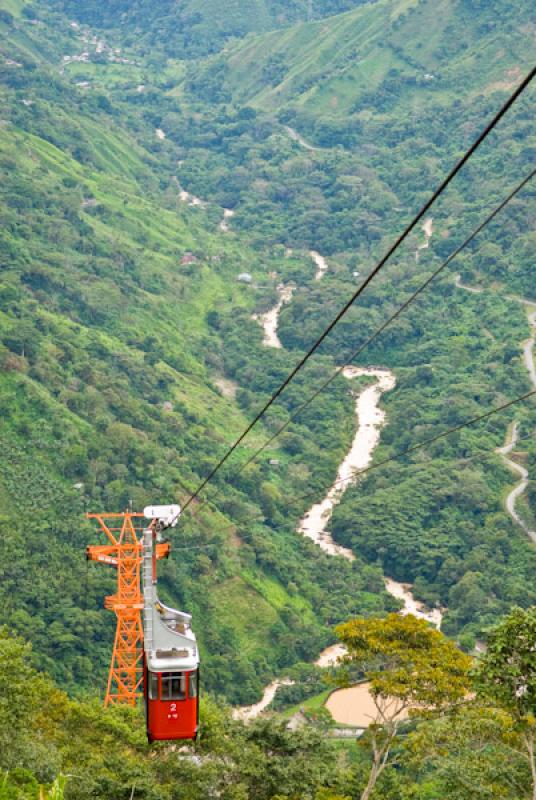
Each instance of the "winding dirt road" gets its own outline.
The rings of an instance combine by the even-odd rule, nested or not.
[[[527,469],[508,457],[510,453],[514,448],[518,438],[518,422],[515,422],[512,427],[509,440],[503,447],[498,449],[509,469],[520,476],[521,480],[506,497],[505,506],[508,513],[512,519],[526,534],[536,545],[536,531],[531,529],[516,510],[516,501],[525,491],[528,485],[529,475]],[[534,348],[536,341],[536,303],[520,297],[509,298],[522,303],[526,309],[529,326],[533,334],[530,338],[522,343],[524,362],[534,389],[536,389],[536,367],[534,357]]]
[[[518,440],[518,423],[514,422],[508,437],[509,441],[502,447],[497,450],[510,470],[520,476],[521,480],[509,493],[506,498],[505,505],[508,513],[515,523],[520,526],[533,542],[536,544],[536,531],[531,530],[525,522],[517,512],[515,507],[516,501],[524,492],[528,484],[528,472],[526,468],[509,458],[509,454],[512,452]]]
[[[523,344],[524,360],[533,386],[536,390],[536,366],[534,358],[534,349],[536,342],[536,303],[522,298],[516,298],[518,301],[523,303],[526,307],[529,326],[532,332],[532,336],[527,340]]]
[[[476,294],[481,294],[484,290],[478,287],[472,287],[461,283],[461,274],[459,273],[454,276],[454,282],[456,287],[463,290]]]
[[[296,130],[289,126],[285,126],[285,129],[290,138],[304,148],[310,151],[320,151],[324,148],[317,147],[312,145],[305,140],[303,138]]]
[[[507,434],[507,441],[505,445],[497,450],[510,470],[520,477],[520,481],[508,494],[505,501],[505,509],[515,524],[519,526],[530,539],[536,545],[536,531],[532,530],[516,510],[516,502],[524,493],[528,485],[529,475],[527,469],[509,457],[519,438],[518,432],[519,424],[516,420]],[[532,333],[531,337],[522,343],[523,357],[533,388],[536,389],[536,366],[534,358],[534,347],[536,343],[536,302],[517,296],[508,296],[508,299],[521,303],[526,309],[529,327]],[[468,286],[461,283],[461,277],[458,273],[454,279],[456,287],[472,293],[480,294],[485,290],[481,288]]]

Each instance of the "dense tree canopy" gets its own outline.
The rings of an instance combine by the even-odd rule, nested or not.
[[[368,621],[400,607],[385,590],[384,575],[410,584],[417,599],[443,608],[443,631],[468,652],[481,651],[489,629],[515,605],[522,608],[490,644],[488,666],[503,694],[437,720],[415,722],[415,738],[396,742],[397,770],[384,770],[374,787],[378,799],[447,797],[530,797],[528,686],[500,673],[503,646],[519,667],[511,625],[525,626],[524,609],[536,603],[534,547],[503,506],[516,479],[497,450],[518,430],[511,458],[529,470],[529,484],[515,504],[527,526],[536,528],[534,404],[526,403],[399,458],[397,454],[531,388],[522,346],[530,334],[525,300],[534,300],[531,184],[424,294],[360,355],[359,363],[392,369],[398,385],[380,399],[388,417],[373,458],[391,460],[346,491],[332,518],[329,533],[357,555],[354,562],[328,556],[295,532],[297,522],[312,502],[324,496],[355,433],[355,395],[370,381],[336,378],[257,460],[239,472],[240,466],[387,318],[529,170],[534,153],[531,87],[431,211],[432,236],[418,228],[333,332],[241,449],[213,480],[208,504],[183,517],[159,581],[165,600],[193,612],[205,669],[204,733],[198,752],[148,754],[138,713],[99,708],[115,623],[101,602],[113,589],[113,571],[83,562],[84,548],[97,537],[83,512],[186,498],[246,426],[508,95],[533,59],[529,0],[431,2],[328,0],[321,3],[99,2],[0,0],[0,375],[1,620],[34,647],[3,633],[0,643],[2,793],[10,800],[64,792],[66,797],[131,798],[158,800],[307,798],[325,800],[360,796],[368,782],[370,735],[361,749],[327,740],[323,672],[312,664],[323,647],[334,641],[333,627],[359,615]],[[278,719],[246,727],[232,721],[224,702],[253,703],[270,680],[286,674],[296,681],[275,699],[281,709],[303,704],[308,728],[292,736]],[[278,321],[282,349],[264,347],[257,315],[274,307],[280,282],[295,288]],[[327,269],[318,281],[311,250],[327,257]],[[415,752],[429,736],[430,762],[419,761]],[[517,713],[505,700],[520,689]],[[471,760],[471,747],[481,741],[480,759]]]

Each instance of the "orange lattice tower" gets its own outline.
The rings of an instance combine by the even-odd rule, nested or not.
[[[104,706],[115,704],[135,705],[138,697],[142,696],[143,666],[143,630],[141,616],[143,601],[141,585],[142,542],[141,533],[148,523],[140,524],[141,513],[126,512],[111,514],[88,514],[87,517],[96,519],[109,541],[106,545],[87,546],[86,555],[88,559],[113,566],[117,569],[117,592],[105,598],[104,607],[115,612],[117,619],[116,632]],[[160,559],[169,555],[169,543],[158,543],[155,556]]]

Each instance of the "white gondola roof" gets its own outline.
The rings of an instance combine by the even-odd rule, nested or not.
[[[144,647],[147,666],[150,671],[172,671],[191,670],[197,668],[199,660],[196,638],[191,626],[191,615],[167,606],[160,601],[157,594],[157,588],[152,575],[152,560],[153,532],[149,530],[144,533],[144,549],[143,570],[144,586],[143,590],[144,598],[143,624],[144,632]]]

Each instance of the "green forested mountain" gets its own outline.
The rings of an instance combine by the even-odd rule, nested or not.
[[[261,345],[258,325],[248,318],[257,301],[253,292],[235,279],[246,269],[261,283],[279,263],[271,250],[259,252],[217,230],[222,210],[192,211],[180,201],[170,156],[159,159],[152,128],[128,129],[105,96],[85,97],[58,80],[40,57],[34,69],[5,65],[4,123],[0,131],[5,174],[2,245],[2,390],[3,444],[9,456],[2,469],[3,515],[12,533],[2,541],[4,563],[11,563],[2,583],[3,619],[36,643],[52,673],[73,687],[102,686],[114,619],[101,609],[103,593],[111,590],[113,577],[83,566],[82,549],[95,535],[81,517],[84,510],[138,508],[156,497],[185,497],[245,424],[252,409],[291,366],[292,356],[282,353],[276,361]],[[379,570],[351,571],[346,564],[332,565],[324,555],[303,558],[303,552],[314,550],[293,535],[283,487],[324,486],[352,433],[351,400],[342,381],[338,395],[320,403],[321,412],[289,432],[288,450],[270,451],[263,463],[243,474],[239,488],[227,490],[215,514],[206,510],[177,543],[182,554],[168,569],[168,590],[175,601],[196,610],[205,621],[201,637],[217,668],[207,669],[206,682],[235,700],[253,699],[265,680],[279,668],[315,654],[328,639],[330,625],[355,608],[356,592],[373,611],[384,607]],[[20,21],[4,53],[8,61],[39,56],[44,44],[42,26],[28,34]],[[241,338],[230,334],[225,345],[214,320],[227,315],[249,328],[251,339],[247,363],[240,352]],[[221,396],[220,377],[244,371],[242,407]],[[326,374],[332,359],[319,359],[300,389]],[[316,454],[311,471],[300,472],[301,451]],[[228,622],[233,608],[242,605],[252,613]],[[340,587],[343,611],[333,593],[334,570]],[[334,420],[339,419],[338,444],[332,448]],[[319,457],[329,442],[332,452],[328,460]],[[251,521],[269,517],[270,529]],[[261,431],[250,442],[251,449],[263,440]],[[279,538],[280,559],[271,555]],[[278,470],[267,462],[278,456]]]
[[[101,694],[115,623],[101,605],[115,578],[102,567],[84,564],[83,550],[96,537],[83,512],[142,507],[146,502],[183,501],[250,420],[532,65],[533,35],[529,2],[448,0],[307,3],[121,3],[0,0],[0,435],[4,456],[1,469],[0,622],[33,643],[32,661],[72,695]],[[300,516],[329,486],[355,432],[354,399],[342,376],[318,398],[256,462],[234,478],[235,469],[415,289],[530,169],[535,150],[533,123],[534,89],[530,87],[431,212],[434,228],[425,250],[420,228],[357,303],[206,494],[213,499],[196,517],[186,514],[171,542],[175,557],[161,569],[164,596],[193,612],[203,652],[205,687],[233,703],[253,702],[269,680],[292,669],[311,685],[292,689],[294,701],[319,688],[318,672],[308,665],[333,638],[332,627],[354,615],[380,615],[399,606],[384,590],[383,574],[413,584],[416,597],[445,608],[444,629],[469,651],[511,606],[535,604],[535,549],[503,507],[515,479],[495,451],[516,421],[522,437],[514,457],[528,468],[530,482],[517,507],[534,530],[536,518],[534,404],[526,403],[373,472],[345,494],[330,524],[335,540],[355,550],[356,562],[330,557],[294,532]],[[530,184],[432,288],[359,357],[359,364],[390,368],[398,386],[381,399],[389,418],[374,456],[379,461],[532,388],[521,348],[530,331],[521,297],[534,301],[534,187]],[[278,323],[283,349],[263,347],[261,327],[250,316],[274,307],[279,281],[297,286]],[[327,256],[328,270],[317,282],[310,249]],[[122,718],[104,722],[80,703],[97,726],[123,726]],[[433,792],[397,794],[387,786],[385,797],[433,797]],[[276,732],[252,733],[261,750]],[[228,231],[220,229],[224,208],[234,211]],[[184,796],[152,793],[151,777],[140,797]],[[195,206],[185,201],[184,191],[203,200]],[[131,796],[126,777],[117,796]],[[95,788],[101,798],[120,789]]]
[[[3,312],[5,436],[13,454],[4,481],[7,509],[14,507],[22,537],[19,505],[36,515],[32,527],[52,525],[59,538],[49,565],[36,553],[49,601],[34,590],[12,595],[9,574],[6,587],[20,631],[31,622],[32,637],[51,655],[57,644],[46,627],[53,622],[66,656],[51,668],[65,680],[95,671],[75,645],[82,636],[78,617],[91,615],[90,635],[99,643],[101,669],[106,664],[107,640],[94,626],[113,626],[99,606],[107,576],[91,571],[91,606],[82,608],[79,573],[58,621],[53,596],[71,558],[79,557],[65,539],[75,526],[78,549],[90,536],[79,519],[83,508],[139,506],[157,494],[184,497],[229,442],[294,362],[292,350],[306,348],[356,284],[350,271],[364,270],[426,193],[506,92],[505,85],[477,97],[466,79],[452,105],[450,91],[429,102],[427,86],[412,88],[424,105],[420,117],[398,105],[393,126],[377,92],[357,134],[361,143],[311,152],[289,137],[271,114],[200,99],[187,82],[182,96],[154,85],[135,93],[110,78],[116,63],[79,63],[80,68],[93,70],[95,87],[82,85],[61,55],[81,33],[44,5],[12,9],[2,20],[5,90],[3,152],[5,172]],[[347,583],[348,567],[317,553],[293,535],[302,508],[291,504],[292,495],[325,488],[352,434],[351,400],[341,379],[337,392],[324,393],[259,466],[253,466],[233,484],[220,477],[219,516],[203,519],[204,533],[193,527],[189,544],[209,548],[186,553],[198,566],[183,562],[169,567],[169,584],[178,600],[200,608],[211,654],[239,651],[250,680],[240,683],[239,698],[251,697],[272,669],[312,655],[328,635],[325,627],[355,608],[380,610],[386,598],[356,600],[355,591],[380,588],[379,573],[354,569],[356,584]],[[463,419],[528,386],[519,346],[527,331],[522,307],[502,292],[531,292],[526,193],[460,264],[468,279],[496,287],[481,297],[463,296],[448,277],[387,333],[362,360],[395,367],[400,389],[384,401],[395,409],[377,454],[403,448],[415,425],[423,435]],[[521,174],[531,154],[528,96],[519,105],[433,214],[437,233],[417,264],[406,250],[327,341],[326,352],[282,402],[290,409],[333,363],[375,326],[437,258],[442,257]],[[400,579],[422,579],[423,596],[447,602],[454,585],[470,572],[475,548],[492,546],[488,526],[511,538],[511,522],[501,511],[501,489],[510,480],[499,460],[470,467],[478,497],[490,493],[486,507],[475,517],[474,494],[459,495],[459,459],[472,453],[450,441],[436,455],[453,480],[444,534],[418,534],[441,522],[436,508],[437,478],[429,477],[432,517],[423,517],[426,506],[418,470],[406,478],[418,494],[407,547],[425,549],[424,561],[410,557],[406,568],[394,513],[387,517],[385,534],[392,529],[397,543],[380,561]],[[504,564],[522,583],[479,581],[490,604],[489,618],[529,590],[532,552],[516,530],[514,551]],[[286,351],[267,351],[249,314],[274,303],[272,271],[300,285],[292,303],[282,310],[280,329]],[[221,632],[221,622],[243,593],[258,609],[260,624]],[[227,525],[230,517],[254,543],[222,552],[212,530]],[[344,601],[309,592],[316,571],[339,572]],[[508,418],[471,437],[471,450],[491,450],[503,441]],[[323,283],[314,282],[307,247],[335,255]],[[267,658],[265,642],[282,621],[279,637],[302,628],[300,635]],[[456,621],[456,592],[450,605],[453,632],[465,624],[478,633],[482,607]],[[36,587],[32,558],[8,541],[26,582]],[[458,517],[477,528],[461,548],[447,531]],[[508,29],[509,54],[527,49],[524,25]],[[190,208],[177,198],[181,186],[212,202],[205,208]],[[223,374],[238,381],[237,402],[222,397],[216,383]],[[218,230],[223,205],[236,208],[231,235]],[[284,550],[271,557],[272,539],[286,530]],[[427,572],[428,535],[437,546],[446,537]],[[243,286],[235,278],[250,270],[259,288]],[[484,24],[473,8],[473,47]],[[264,516],[275,533],[259,527],[249,519]],[[291,258],[283,258],[281,243],[299,247]],[[339,509],[353,520],[350,494]],[[427,396],[421,416],[406,414]],[[300,570],[290,574],[287,562],[300,559]],[[456,370],[452,370],[452,342],[457,341]],[[209,592],[195,592],[198,580],[206,581]],[[367,529],[381,535],[377,516]],[[373,562],[379,557],[374,545],[365,555]],[[481,319],[494,334],[481,336]],[[373,15],[368,7],[349,16]],[[454,556],[457,569],[443,568]],[[369,503],[360,486],[359,503]]]
[[[433,104],[446,106],[460,98],[460,89],[465,86],[473,97],[507,87],[500,84],[515,83],[523,66],[530,64],[531,46],[530,26],[532,7],[528,2],[475,3],[471,0],[443,0],[433,5],[423,0],[388,2],[382,0],[327,19],[291,27],[234,43],[221,55],[208,62],[213,71],[220,65],[222,89],[229,92],[234,101],[261,109],[298,114],[301,122],[309,115],[319,127],[324,120],[364,121],[374,111],[402,112],[407,107],[426,113]]]
[[[220,50],[229,39],[244,36],[251,32],[267,31],[305,20],[311,20],[342,12],[361,4],[363,0],[255,0],[251,2],[236,0],[223,4],[212,0],[190,0],[180,4],[167,0],[158,0],[158,2],[114,0],[107,4],[91,1],[82,5],[71,0],[59,0],[56,5],[76,20],[93,26],[102,31],[112,32],[127,46],[134,45],[150,58],[154,50],[174,58],[196,58]]]
[[[530,67],[529,6],[517,6],[500,32],[501,49],[497,47],[496,8],[447,3],[439,17],[431,3],[410,7],[373,5],[321,24],[303,26],[241,44],[210,63],[207,73],[172,92],[169,113],[158,119],[187,155],[182,172],[190,187],[235,207],[234,227],[257,231],[258,241],[284,241],[288,246],[314,247],[334,256],[321,285],[312,280],[312,273],[290,272],[302,288],[281,314],[280,335],[286,347],[306,348],[355,287],[354,270],[365,270],[387,246],[392,235],[437,185],[442,175],[493,112],[508,86]],[[478,413],[485,396],[490,404],[530,386],[519,345],[528,330],[523,307],[507,293],[533,298],[530,187],[522,202],[516,202],[458,263],[468,282],[491,289],[477,296],[455,288],[452,272],[362,356],[362,362],[393,366],[399,379],[399,391],[385,396],[387,407],[400,403],[382,439],[386,455],[412,441],[416,430],[423,438],[447,425]],[[390,500],[383,524],[384,495],[369,516],[370,498],[365,484],[351,492],[336,511],[332,530],[343,542],[384,562],[386,569],[402,579],[417,580],[424,597],[439,599],[451,609],[445,624],[457,627],[455,606],[460,603],[464,625],[495,610],[505,593],[532,602],[524,587],[535,566],[531,557],[509,554],[496,582],[480,572],[478,551],[494,561],[497,545],[486,531],[488,524],[498,533],[495,502],[502,500],[490,473],[501,465],[467,465],[467,479],[460,479],[460,458],[480,450],[472,434],[469,450],[462,441],[435,451],[437,473],[418,456],[422,471],[407,476],[408,487],[393,493],[392,484],[400,485],[399,467],[389,481],[379,472],[367,485],[384,487]],[[443,198],[434,210],[433,247],[414,257],[416,238],[338,327],[324,346],[332,354],[348,354],[374,330],[427,272],[458,245],[471,228],[501,198],[512,180],[526,173],[534,156],[531,124],[534,89],[530,91]],[[379,75],[374,88],[356,77],[359,69],[349,44],[360,42]],[[324,102],[343,73],[353,106]],[[313,88],[300,94],[294,76],[315,62],[323,65],[310,81]],[[282,53],[281,82],[270,82],[262,68],[275,52]],[[511,583],[511,558],[527,572],[516,590]],[[395,54],[405,70],[381,68]],[[478,545],[469,530],[460,538],[459,525],[479,528]],[[464,596],[465,583],[479,586],[468,605]],[[288,121],[305,137],[305,144],[288,135]],[[497,422],[495,445],[504,441],[504,422]],[[404,510],[414,491],[419,497],[411,513]],[[431,517],[425,513],[428,483],[431,488]],[[252,104],[234,114],[230,102]],[[449,490],[449,473],[461,493]],[[210,76],[220,78],[212,95]],[[402,531],[413,526],[405,546]],[[177,101],[183,115],[171,111]],[[343,37],[349,49],[340,54]]]

